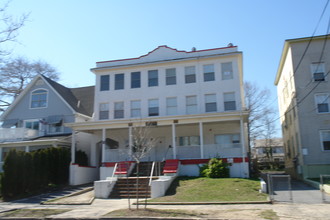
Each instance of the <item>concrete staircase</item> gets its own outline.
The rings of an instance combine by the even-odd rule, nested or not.
[[[149,184],[150,179],[150,175],[152,166],[152,162],[140,162],[139,167],[139,172],[137,172],[137,164],[131,173],[130,177],[118,177],[118,179],[109,197],[110,198],[135,198],[139,195],[139,198],[150,198],[151,196],[151,192]],[[158,175],[162,175],[157,171],[161,169],[157,167],[155,168],[158,168],[154,170],[153,179],[152,177],[153,180],[158,179]]]

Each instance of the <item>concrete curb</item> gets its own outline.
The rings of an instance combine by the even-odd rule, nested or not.
[[[270,201],[227,201],[229,202],[224,201],[222,202],[147,202],[147,205],[226,205],[251,204],[272,204],[272,202]],[[144,205],[146,203],[142,202],[138,204],[140,205]],[[136,205],[136,203],[131,204],[134,205]]]

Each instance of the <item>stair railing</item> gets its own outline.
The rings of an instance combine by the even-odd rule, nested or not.
[[[115,163],[114,169],[111,177],[113,178],[111,178],[111,182],[112,184],[113,180],[118,164],[119,163]]]
[[[153,176],[155,164],[155,160],[152,164],[151,173],[150,175],[149,186],[151,186],[151,184]]]

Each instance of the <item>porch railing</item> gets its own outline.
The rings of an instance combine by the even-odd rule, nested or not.
[[[0,128],[0,141],[6,141],[21,140],[27,138],[32,138],[37,137],[39,132],[38,130],[23,128]]]

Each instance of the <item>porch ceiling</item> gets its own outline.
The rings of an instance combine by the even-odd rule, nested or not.
[[[37,140],[18,141],[10,142],[4,142],[0,143],[0,147],[9,147],[26,146],[30,146],[30,147],[34,146],[53,145],[58,145],[71,146],[71,138],[70,140],[66,140],[69,138],[63,138],[61,139],[57,137],[58,138],[53,137],[55,138],[41,138]]]
[[[110,129],[127,128],[130,126],[144,126],[148,122],[157,122],[157,126],[170,126],[173,124],[181,125],[188,124],[193,124],[201,122],[204,123],[225,122],[228,121],[239,121],[243,118],[243,122],[247,122],[248,112],[244,111],[242,112],[233,112],[217,113],[194,115],[174,116],[158,117],[150,117],[142,119],[137,119],[121,120],[115,119],[117,120],[97,121],[93,121],[73,123],[66,123],[65,126],[70,127],[76,131],[82,131],[91,133],[96,130],[105,129]]]

